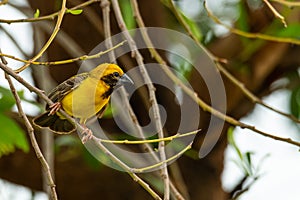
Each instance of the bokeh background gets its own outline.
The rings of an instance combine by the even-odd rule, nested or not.
[[[222,23],[248,33],[257,33],[274,36],[275,40],[262,39],[255,35],[251,38],[244,34],[236,34],[233,30],[216,23],[208,14],[201,0],[179,0],[173,1],[192,30],[192,34],[211,52],[216,56],[227,60],[224,66],[251,91],[267,104],[299,118],[299,91],[299,76],[300,50],[298,45],[300,29],[300,3],[295,1],[225,0],[214,1],[210,0],[205,3],[210,10]],[[244,200],[257,199],[299,199],[300,195],[297,185],[299,174],[298,165],[300,164],[299,147],[264,137],[252,131],[233,127],[226,123],[217,144],[206,157],[199,159],[197,153],[202,143],[210,117],[209,113],[201,111],[201,119],[198,124],[202,134],[197,135],[191,150],[169,166],[171,177],[186,199],[218,200],[236,198]],[[56,184],[59,199],[153,199],[148,193],[125,173],[117,171],[101,164],[86,151],[76,134],[61,137],[48,134],[43,138],[39,130],[36,130],[36,136],[43,149],[50,143]],[[47,199],[40,163],[30,145],[22,119],[18,116],[14,101],[7,88],[6,81],[2,75],[0,93],[0,179],[0,199]],[[98,44],[104,40],[104,34],[101,1],[96,1],[82,9],[82,13],[65,15],[59,34],[41,59],[47,61],[62,60],[87,54]],[[223,76],[227,97],[227,110],[226,114],[266,132],[299,141],[299,126],[291,120],[249,100],[238,87],[227,78]],[[56,19],[25,23],[6,23],[0,20],[0,47],[3,53],[24,59],[29,59],[38,52],[53,31]],[[80,62],[58,66],[54,65],[49,67],[33,65],[20,74],[25,79],[47,92],[57,84],[77,73]],[[166,0],[140,1],[138,4],[145,26],[167,28],[186,33],[182,25],[177,19]],[[19,19],[32,17],[36,14],[43,16],[56,12],[60,9],[61,1],[22,1],[12,0],[0,7],[0,19]],[[194,72],[193,66],[189,66],[181,59],[173,61],[164,52],[160,52],[170,65],[181,72],[188,80],[200,97],[209,103],[209,95],[200,75]],[[26,114],[31,117],[35,115],[43,109],[43,102],[20,85],[18,86]],[[177,106],[168,102],[175,97],[165,89],[157,87],[158,102],[173,116],[180,116]],[[148,124],[147,107],[140,103],[144,98],[136,94],[131,102],[141,124]],[[118,0],[128,29],[137,28],[132,12],[130,0]],[[99,122],[116,137],[125,138],[109,115]],[[136,64],[129,54],[118,59],[119,64],[128,70]],[[162,186],[156,177],[145,173],[143,176],[160,194]],[[169,117],[165,126],[166,130],[170,133],[176,132],[177,117]],[[112,6],[110,14],[112,35],[121,31],[115,19],[114,11]],[[142,53],[145,63],[155,62],[146,49]],[[272,11],[266,2],[270,3],[284,18],[287,26]],[[7,58],[9,66],[15,69],[23,64]],[[8,149],[4,138],[11,133],[14,138]],[[71,0],[66,2],[68,8],[78,5],[83,1]],[[290,42],[282,42],[282,38],[291,38]],[[182,48],[179,41],[174,48]],[[144,94],[142,88],[140,94]]]

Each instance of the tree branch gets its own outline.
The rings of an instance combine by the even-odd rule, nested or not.
[[[152,83],[148,73],[144,65],[143,58],[139,51],[136,47],[136,45],[134,41],[129,33],[127,28],[126,27],[125,23],[120,10],[119,4],[117,0],[112,0],[112,3],[116,18],[118,22],[118,24],[120,28],[123,32],[126,39],[129,43],[132,53],[132,57],[134,57],[140,67],[140,70],[142,75],[144,79],[148,84],[147,84],[149,95],[149,100],[153,107],[154,116],[155,120],[156,128],[157,129],[159,138],[163,138],[164,136],[163,130],[162,128],[161,119],[158,106],[157,101],[155,94],[155,89]],[[164,183],[164,199],[166,200],[170,198],[169,176],[167,167],[166,163],[164,163],[163,168],[163,173],[161,177]],[[165,145],[164,141],[160,141],[158,147],[161,161],[163,162],[166,160]]]
[[[273,13],[275,17],[279,19],[283,23],[284,27],[287,27],[287,24],[284,17],[276,10],[268,0],[263,0],[263,1],[269,8]]]
[[[60,12],[60,11],[53,13],[45,16],[34,18],[15,19],[0,19],[0,23],[5,23],[9,24],[16,23],[35,22],[47,20],[52,20],[56,17],[59,16]],[[83,8],[89,5],[101,1],[99,0],[90,0],[83,3],[73,7],[67,10],[74,10]]]
[[[178,84],[183,90],[187,94],[204,110],[219,118],[224,120],[232,125],[237,126],[251,130],[257,133],[266,137],[272,138],[272,139],[288,143],[300,147],[300,142],[295,141],[290,138],[286,138],[277,136],[260,130],[248,124],[243,123],[239,121],[232,117],[218,111],[210,106],[197,96],[192,90],[185,86],[185,84],[172,73],[167,66],[161,65],[164,70],[168,76],[172,79],[174,83]],[[202,47],[211,59],[215,60],[217,63],[223,60],[217,58],[207,50],[201,44],[193,34],[189,27],[185,22],[181,15],[178,12],[172,0],[167,0],[170,6],[170,8],[175,15],[179,21],[187,31],[192,39],[196,42],[198,46]],[[228,76],[229,80],[233,81],[240,84],[234,84],[243,89],[242,90],[247,96],[252,98],[255,97],[253,100],[257,101],[258,98],[253,95],[249,90],[246,90],[242,83],[240,83],[237,79],[232,76],[229,76],[229,73],[223,73]],[[272,110],[276,110],[277,113],[282,113],[271,106],[266,106]],[[217,64],[218,70],[223,69],[222,65]],[[224,68],[223,72],[227,71]],[[284,114],[285,117],[289,114]],[[297,40],[299,43],[300,45],[300,40]],[[262,105],[266,105],[264,102]],[[288,116],[292,119],[293,117]]]
[[[57,196],[55,187],[56,187],[51,174],[51,170],[46,160],[41,151],[37,142],[34,134],[34,130],[26,115],[23,110],[21,105],[21,101],[9,75],[6,73],[5,72],[5,77],[7,80],[9,84],[11,90],[15,99],[18,110],[20,114],[24,121],[26,128],[27,126],[27,131],[29,135],[32,145],[35,151],[36,155],[40,162],[44,171],[45,171],[48,182],[48,184],[50,188],[51,199],[53,200],[57,200],[58,199]],[[0,63],[1,65],[3,64],[1,63]]]
[[[53,41],[59,31],[64,15],[67,9],[66,8],[66,0],[62,0],[62,5],[59,13],[58,16],[57,20],[56,25],[49,39],[39,52],[38,54],[31,59],[31,61],[35,61],[39,58],[40,58],[50,45]],[[26,69],[30,64],[26,63],[26,64],[15,71],[18,73]]]
[[[18,61],[28,64],[39,65],[61,65],[75,62],[80,61],[88,60],[98,58],[105,54],[110,52],[126,43],[126,41],[123,41],[112,47],[104,51],[91,55],[85,55],[74,58],[62,60],[54,61],[48,61],[44,62],[36,61],[22,59],[11,55],[0,53],[0,57],[1,56],[12,59]]]

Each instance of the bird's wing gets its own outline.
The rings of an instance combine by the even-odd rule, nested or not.
[[[60,102],[66,95],[77,88],[82,82],[84,80],[89,76],[88,73],[84,73],[73,76],[60,84],[51,91],[48,96],[54,103],[56,102]],[[46,110],[47,109],[49,108],[47,104]]]

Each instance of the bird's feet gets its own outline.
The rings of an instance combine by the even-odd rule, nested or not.
[[[85,128],[84,129],[81,133],[83,136],[81,140],[83,144],[87,142],[87,141],[92,139],[93,138],[93,134],[91,130],[87,127],[85,126],[87,125],[81,125]]]
[[[61,103],[59,102],[57,102],[48,107],[51,109],[49,113],[49,115],[53,115],[57,112],[58,112],[61,107]]]

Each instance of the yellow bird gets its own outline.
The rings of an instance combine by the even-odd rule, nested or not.
[[[75,118],[79,119],[79,123],[83,125],[86,129],[86,133],[91,137],[91,132],[85,125],[87,120],[96,115],[101,117],[109,101],[110,96],[115,88],[126,82],[133,83],[131,79],[125,74],[120,67],[114,64],[105,63],[98,66],[89,72],[76,75],[68,79],[60,84],[51,91],[48,96],[54,103],[52,106],[46,106],[46,111],[40,115],[33,119],[33,123],[40,128],[45,128],[47,127],[52,131],[59,134],[68,134],[75,130],[76,127],[58,112],[61,107],[66,113]]]

